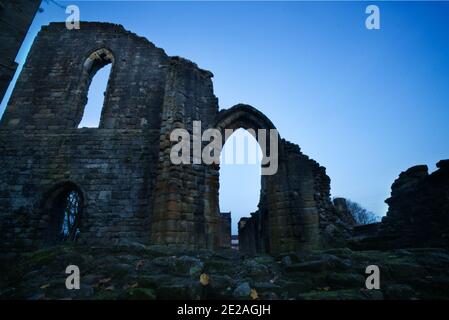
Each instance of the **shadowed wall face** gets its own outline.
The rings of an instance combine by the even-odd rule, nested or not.
[[[1,101],[12,79],[17,68],[17,64],[15,60],[19,50],[42,0],[1,0],[0,3],[0,101]]]
[[[2,215],[1,227],[6,246],[18,243],[28,246],[38,246],[45,241],[49,220],[46,203],[50,193],[56,186],[67,183],[76,185],[83,195],[83,205],[78,242],[109,243],[122,239],[147,242],[153,195],[153,186],[156,176],[162,104],[168,58],[163,51],[144,39],[124,30],[121,26],[98,23],[84,23],[82,30],[66,30],[64,23],[55,23],[43,28],[34,42],[23,70],[18,80],[6,111],[1,119],[0,134],[1,163],[0,204]],[[96,71],[107,64],[112,66],[99,128],[76,128],[81,120],[87,100],[87,92],[90,82]]]
[[[438,247],[449,248],[449,159],[439,161],[436,165],[437,170],[429,174],[427,165],[419,165],[412,167],[401,173],[391,186],[391,196],[385,201],[389,206],[387,214],[380,223],[357,227],[354,231],[354,237],[349,244],[354,248],[363,250],[401,248],[409,247],[413,248],[422,247],[427,248]]]

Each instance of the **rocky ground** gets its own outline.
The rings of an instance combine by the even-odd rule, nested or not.
[[[157,246],[145,246],[134,242],[107,249],[98,247],[86,247],[75,245],[67,245],[44,249],[18,257],[3,255],[0,262],[0,299],[445,299],[449,298],[449,251],[441,249],[416,249],[385,251],[352,251],[348,249],[339,249],[288,254],[276,257],[264,255],[251,257],[232,250],[223,250],[219,252],[202,251],[188,252]],[[77,265],[81,273],[81,290],[66,290],[65,285],[65,268],[71,264]],[[373,264],[378,265],[381,271],[380,290],[366,290],[365,285],[365,267]]]

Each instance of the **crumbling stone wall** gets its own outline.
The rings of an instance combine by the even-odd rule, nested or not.
[[[262,192],[258,210],[251,214],[251,218],[244,218],[239,225],[239,245],[242,250],[250,253],[263,252],[283,252],[312,249],[327,247],[344,246],[351,235],[352,225],[348,220],[348,212],[338,211],[330,199],[330,180],[322,166],[302,153],[298,145],[282,140],[281,146],[279,150],[279,169],[277,174],[273,176],[262,177]]]
[[[9,103],[0,123],[0,233],[2,248],[34,248],[44,245],[51,217],[55,212],[49,204],[58,190],[72,186],[81,193],[82,203],[79,242],[109,245],[123,241],[137,241],[150,244],[174,245],[178,247],[215,249],[224,246],[228,221],[220,215],[218,199],[219,181],[219,165],[193,164],[174,165],[170,160],[171,147],[170,134],[175,128],[183,128],[192,133],[193,121],[201,120],[202,131],[209,128],[228,129],[271,129],[276,128],[267,117],[251,106],[240,104],[226,110],[218,111],[218,101],[213,92],[212,73],[183,58],[171,57],[148,41],[114,24],[81,22],[81,30],[66,30],[64,23],[53,23],[43,28],[35,40]],[[344,242],[345,232],[338,223],[338,213],[330,200],[330,180],[323,167],[300,152],[298,145],[279,139],[279,168],[276,174],[262,177],[261,195],[258,212],[248,219],[248,225],[254,225],[256,231],[246,237],[244,230],[241,239],[242,247],[254,245],[254,251],[274,253],[327,246]],[[77,128],[83,114],[90,82],[96,71],[108,63],[112,63],[99,128]]]
[[[80,241],[109,243],[113,240],[125,239],[147,241],[154,181],[157,169],[159,136],[165,72],[162,66],[168,64],[169,59],[163,51],[144,39],[124,30],[121,26],[97,23],[84,23],[82,30],[66,30],[63,23],[55,23],[43,28],[35,40],[0,124],[0,153],[1,161],[0,182],[1,233],[5,244],[15,245],[18,241],[28,246],[39,245],[45,237],[45,225],[41,216],[52,213],[41,213],[41,205],[45,193],[56,185],[68,180],[78,185],[84,196]],[[114,60],[99,128],[77,129],[87,98],[88,85],[93,74],[86,70],[85,65],[91,54],[101,48],[106,48],[113,54]]]
[[[34,17],[42,0],[0,0],[0,101],[2,100],[10,83],[12,80],[18,66],[15,59]]]
[[[215,116],[218,112],[218,99],[214,96],[211,78],[213,73],[198,68],[196,64],[182,58],[176,57],[171,59],[170,66],[167,70],[164,101],[162,114],[158,171],[156,179],[154,209],[151,228],[151,243],[212,249],[220,246],[218,194],[211,194],[213,185],[218,178],[213,175],[218,175],[211,166],[192,164],[173,165],[170,159],[171,146],[170,135],[173,130],[179,128],[185,129],[193,135],[193,121],[201,120],[201,130],[213,127]],[[190,156],[193,164],[193,151]]]
[[[414,247],[449,247],[449,160],[442,160],[437,163],[437,170],[429,175],[427,165],[420,165],[412,167],[400,174],[391,186],[391,196],[385,201],[389,206],[387,214],[380,223],[356,227],[354,237],[350,242],[351,246],[357,249],[384,249]]]
[[[239,220],[238,227],[239,250],[252,255],[263,250],[261,244],[262,240],[258,227],[260,224],[260,215],[257,210],[256,212],[250,213],[251,217],[243,217]]]

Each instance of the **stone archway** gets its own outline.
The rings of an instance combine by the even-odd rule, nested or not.
[[[263,113],[259,111],[255,108],[249,105],[245,104],[238,104],[230,108],[223,110],[218,113],[215,127],[220,130],[229,129],[233,129],[242,128],[247,129],[251,128],[260,129],[277,129],[274,125]]]
[[[275,174],[267,175],[262,174],[260,196],[258,209],[239,230],[241,248],[248,253],[276,253],[320,247],[320,215],[325,216],[332,211],[329,195],[329,179],[325,173],[325,169],[302,153],[298,146],[281,139],[275,130],[279,149],[273,151],[270,139],[265,136],[266,145],[261,147],[264,158],[275,153],[278,167]],[[227,222],[220,216],[219,199],[219,174],[220,166],[216,164],[184,164],[176,165],[170,162],[171,143],[163,144],[160,155],[163,160],[156,185],[158,194],[155,198],[154,211],[151,224],[151,243],[165,244],[195,248],[208,248],[212,249],[223,247],[224,240],[222,224]],[[260,141],[260,135],[258,129],[266,129],[262,134],[267,135],[275,126],[264,114],[249,105],[239,104],[229,109],[218,112],[206,128],[214,128],[220,130],[224,144],[226,137],[226,129],[251,129],[259,135],[256,139]],[[182,127],[189,127],[189,121],[172,123],[173,128]],[[168,119],[174,110],[168,110],[167,115]]]
[[[238,104],[229,109],[223,110],[218,114],[215,126],[221,132],[223,140],[222,145],[224,144],[234,130],[242,128],[251,132],[258,142],[264,158],[267,156],[275,157],[277,167],[278,164],[279,150],[277,146],[275,150],[271,148],[273,141],[270,140],[270,130],[276,130],[276,142],[278,145],[281,140],[273,123],[262,113],[250,105],[242,104]],[[256,217],[248,225],[241,228],[239,222],[239,245],[242,250],[252,252],[271,252],[270,235],[271,233],[269,220],[264,218],[260,219],[258,217],[264,217],[268,216],[268,204],[269,198],[267,195],[272,187],[269,186],[275,181],[271,176],[262,174],[261,179],[261,186],[258,209],[252,217]],[[217,196],[216,202],[218,203],[218,196],[219,182],[212,184],[217,186],[216,192]],[[217,166],[217,174],[215,175],[219,181],[219,166]],[[264,139],[265,143],[259,144],[260,138]],[[261,133],[266,137],[260,137]]]
[[[261,112],[249,105],[243,104],[237,104],[229,109],[223,110],[217,115],[217,119],[215,125],[216,129],[220,130],[223,139],[222,146],[233,132],[228,133],[225,131],[229,130],[233,131],[240,128],[250,131],[259,143],[265,160],[262,167],[267,167],[270,157],[275,161],[277,167],[278,159],[278,149],[280,137],[274,124]],[[278,168],[274,168],[277,169],[270,173],[266,172],[267,175],[275,174]],[[276,149],[271,150],[274,141],[276,144]],[[274,134],[270,137],[270,133]]]

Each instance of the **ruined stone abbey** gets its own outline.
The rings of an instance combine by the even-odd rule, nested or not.
[[[77,230],[65,237],[87,244],[112,246],[123,241],[171,245],[193,249],[230,247],[228,216],[220,214],[218,198],[219,180],[219,165],[193,164],[176,166],[170,162],[170,133],[178,127],[191,131],[193,121],[200,120],[204,131],[209,128],[228,129],[274,129],[275,125],[262,113],[252,106],[241,104],[219,111],[218,101],[213,92],[212,73],[183,58],[167,56],[164,51],[145,39],[127,31],[121,25],[83,22],[80,30],[66,30],[64,23],[54,23],[42,28],[32,47],[0,124],[0,235],[2,248],[35,248],[61,241],[61,226],[66,222]],[[240,222],[239,236],[241,248],[249,252],[279,253],[296,250],[343,246],[351,235],[351,222],[344,204],[330,199],[330,180],[322,166],[302,153],[297,145],[282,139],[282,127],[280,130],[277,174],[262,176],[258,211]],[[94,74],[108,63],[112,66],[98,128],[78,128],[87,100],[87,92]],[[68,196],[76,194],[75,210],[77,214],[73,221],[65,222],[64,212]],[[447,180],[447,161],[443,176]],[[392,216],[400,217],[395,211]],[[444,190],[442,197],[448,197]]]
[[[145,39],[125,30],[119,25],[103,23],[83,23],[81,30],[67,30],[63,23],[53,23],[41,30],[33,45],[1,122],[0,136],[1,160],[0,211],[2,240],[10,245],[38,246],[56,240],[62,219],[61,202],[72,189],[79,193],[79,242],[112,244],[123,239],[147,243],[177,245],[195,248],[215,248],[231,245],[221,226],[226,220],[220,215],[218,199],[219,165],[173,165],[170,161],[170,132],[177,127],[191,130],[193,121],[200,120],[203,128],[236,129],[273,129],[275,125],[258,110],[248,105],[238,105],[219,112],[217,99],[214,95],[210,72],[185,59],[167,56],[164,51]],[[333,244],[346,232],[336,209],[330,199],[330,181],[323,167],[302,153],[297,145],[279,140],[279,168],[276,175],[262,176],[259,209],[246,223],[241,239],[248,238],[248,245],[261,252],[279,252],[302,248],[314,248]],[[83,114],[90,82],[95,73],[106,64],[113,64],[106,92],[99,128],[77,128]]]

